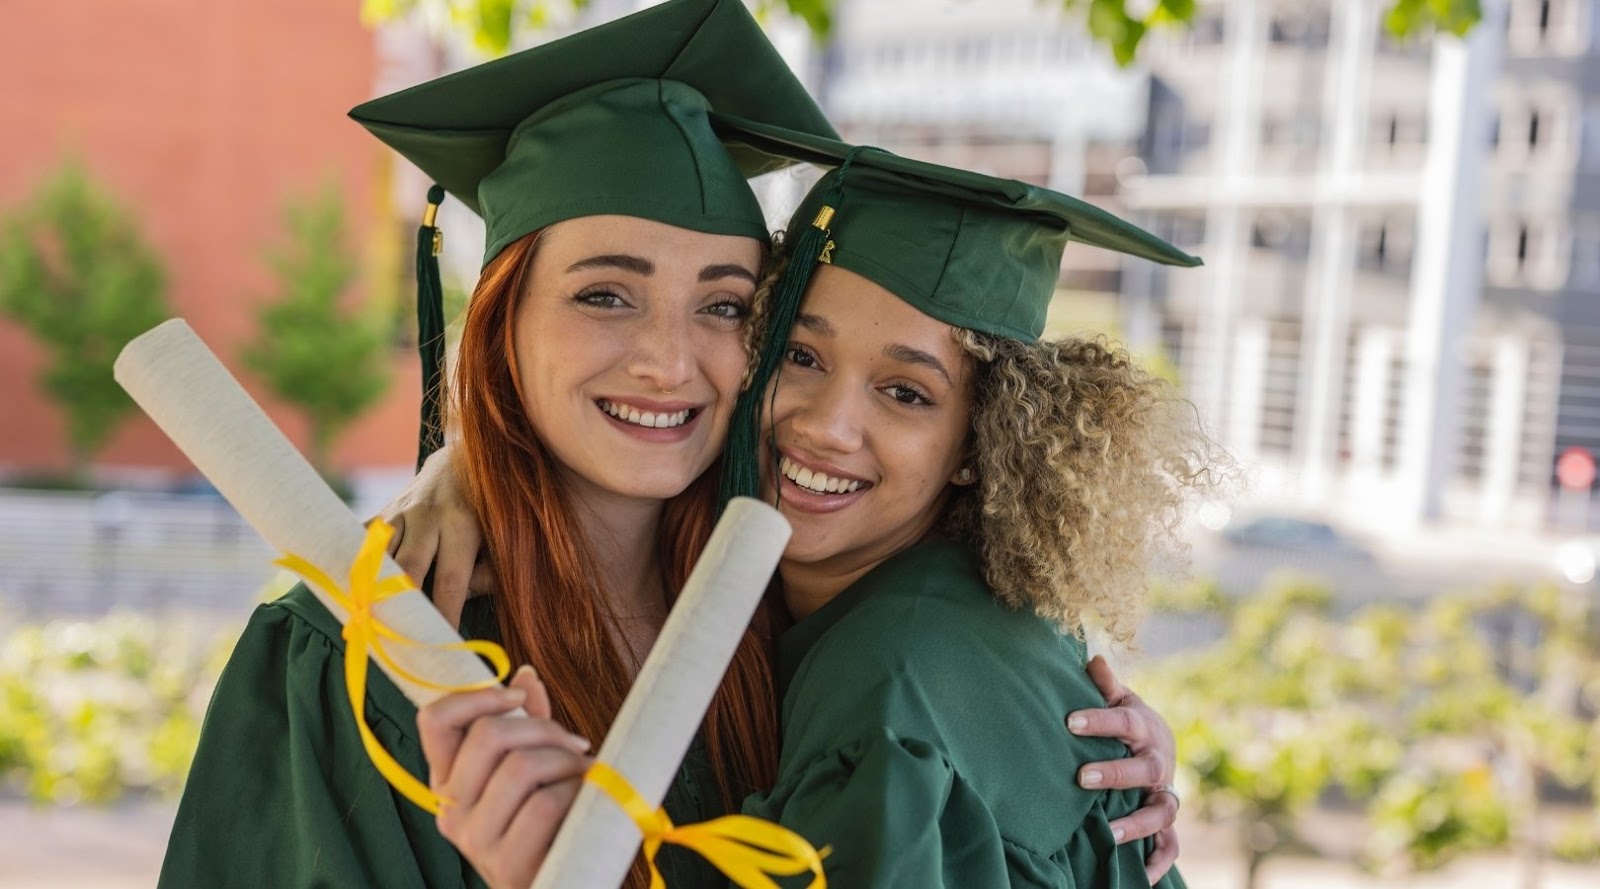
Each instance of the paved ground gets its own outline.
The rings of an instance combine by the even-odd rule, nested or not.
[[[0,886],[4,889],[146,889],[154,885],[167,832],[171,825],[172,807],[162,804],[132,804],[109,810],[77,809],[37,810],[14,800],[0,800]],[[1364,875],[1349,865],[1294,857],[1268,862],[1259,889],[1528,889],[1519,882],[1516,863],[1506,857],[1477,857],[1457,863],[1444,871],[1405,879],[1380,880]],[[1242,885],[1242,860],[1234,853],[1226,831],[1187,821],[1180,826],[1186,850],[1180,862],[1190,889],[1239,889]],[[1600,864],[1582,867],[1547,864],[1539,889],[1594,889],[1600,885]]]

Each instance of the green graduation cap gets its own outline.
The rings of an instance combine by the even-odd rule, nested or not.
[[[1030,342],[1042,333],[1067,243],[1073,240],[1170,265],[1195,266],[1201,261],[1148,232],[1086,202],[1046,188],[901,157],[879,149],[849,145],[829,136],[806,133],[730,114],[713,114],[713,125],[727,142],[774,156],[833,167],[810,191],[789,223],[790,261],[774,291],[767,342],[749,387],[735,411],[730,431],[723,496],[756,495],[759,480],[756,462],[761,399],[776,368],[811,275],[818,261],[846,268],[886,288],[923,313],[952,325]]]
[[[764,217],[745,179],[792,162],[771,152],[727,148],[710,126],[711,110],[826,138],[837,134],[739,0],[671,0],[626,17],[357,106],[349,115],[436,181],[418,243],[420,340],[424,355],[423,458],[442,441],[438,406],[444,325],[439,297],[433,212],[446,191],[483,216],[487,229],[486,262],[527,233],[570,218],[604,214],[630,215],[707,233],[767,238]]]

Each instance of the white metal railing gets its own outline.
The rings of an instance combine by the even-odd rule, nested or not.
[[[118,606],[153,611],[187,609],[244,610],[278,574],[270,549],[228,504],[216,496],[155,494],[117,491],[102,493],[47,492],[0,489],[0,607],[22,618],[101,612]]]

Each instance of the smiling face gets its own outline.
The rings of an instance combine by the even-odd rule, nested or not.
[[[594,215],[555,224],[544,230],[515,314],[515,346],[518,380],[530,422],[584,498],[603,494],[661,501],[683,492],[720,454],[747,360],[741,337],[761,260],[761,243],[748,237],[710,235],[634,217]]]
[[[779,457],[778,499],[794,531],[784,558],[786,581],[795,570],[850,580],[921,538],[935,525],[963,461],[973,402],[972,365],[953,337],[951,326],[921,313],[888,290],[853,272],[827,265],[818,266],[786,349],[767,428]],[[773,484],[771,461],[766,459],[766,494],[770,500]]]

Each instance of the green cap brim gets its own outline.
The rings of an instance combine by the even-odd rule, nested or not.
[[[852,160],[855,166],[883,171],[915,180],[925,192],[959,201],[991,204],[998,208],[1053,218],[1065,224],[1071,240],[1164,264],[1189,267],[1200,266],[1203,261],[1142,228],[1089,203],[1052,190],[1017,181],[916,160],[881,151],[862,150]],[[713,128],[731,148],[766,154],[770,165],[780,165],[785,160],[832,167],[839,165],[855,146],[826,135],[805,132],[717,109],[710,115]]]

